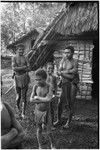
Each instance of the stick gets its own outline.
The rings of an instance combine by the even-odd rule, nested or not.
[[[10,91],[14,86],[13,84],[7,91],[5,94],[7,94],[9,91],[10,93]]]

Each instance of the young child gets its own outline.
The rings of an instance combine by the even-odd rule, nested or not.
[[[42,148],[42,135],[44,128],[46,129],[45,132],[47,135],[49,139],[50,143],[50,147],[53,148],[54,146],[54,141],[51,131],[51,119],[50,106],[50,102],[51,102],[53,97],[53,93],[50,85],[46,82],[47,76],[46,72],[42,69],[40,69],[36,71],[35,76],[36,84],[34,85],[30,99],[30,102],[36,103],[35,106],[35,119],[37,127],[37,138],[39,146],[39,148]]]
[[[47,65],[47,81],[46,79],[47,83],[51,84],[52,90],[53,90],[53,94],[56,95],[57,93],[57,79],[55,75],[53,74],[54,70],[54,66],[52,62],[49,62]],[[52,120],[52,124],[53,126],[54,119],[54,115],[55,105],[56,97],[54,97],[54,100],[50,103],[51,113]]]

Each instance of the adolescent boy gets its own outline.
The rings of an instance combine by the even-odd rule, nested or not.
[[[65,125],[64,124],[64,128],[68,128],[69,127],[72,120],[72,117],[74,113],[74,104],[77,92],[78,86],[77,86],[79,81],[78,68],[78,64],[77,59],[76,61],[73,57],[74,53],[74,47],[70,46],[66,47],[66,48],[64,52],[65,53],[65,57],[61,60],[59,69],[59,73],[58,73],[62,78],[62,91],[59,103],[58,104],[58,112],[57,123],[56,121],[55,126],[59,124],[61,121],[61,117],[63,110],[63,105],[66,105],[67,104],[69,108],[69,116],[67,121]]]
[[[46,79],[47,83],[51,84],[52,90],[53,90],[53,94],[56,95],[57,91],[57,79],[55,75],[53,74],[54,70],[54,66],[52,62],[49,62],[47,65],[47,81]],[[56,97],[54,97],[54,100],[50,103],[51,113],[52,120],[52,124],[53,126],[54,119],[54,115],[55,103]]]
[[[27,95],[28,87],[30,80],[30,79],[28,72],[30,71],[30,65],[27,58],[24,55],[25,47],[24,45],[20,43],[20,45],[19,43],[16,47],[17,51],[16,56],[15,55],[12,59],[12,67],[14,74],[13,76],[15,81],[16,98],[16,105],[19,111],[19,114],[21,111],[21,116],[24,120],[25,116],[25,114],[27,102]]]
[[[37,138],[39,146],[39,148],[42,148],[41,144],[43,129],[44,131],[47,135],[49,139],[50,143],[50,147],[53,148],[54,146],[54,141],[51,131],[51,119],[50,106],[50,102],[51,102],[53,97],[53,93],[50,85],[46,82],[47,76],[46,72],[42,69],[40,69],[36,71],[35,76],[36,84],[34,85],[30,99],[30,102],[36,103],[35,106],[35,119],[37,127]],[[47,130],[44,130],[45,129]]]

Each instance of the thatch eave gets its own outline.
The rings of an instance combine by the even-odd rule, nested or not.
[[[36,39],[39,34],[39,32],[35,29],[29,32],[23,36],[19,38],[19,39],[12,43],[8,45],[7,44],[7,49],[13,49],[11,50],[15,49],[16,45],[23,42],[25,40],[29,37],[31,38],[34,34],[34,38],[32,39],[36,40]]]

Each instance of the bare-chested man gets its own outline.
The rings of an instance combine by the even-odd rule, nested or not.
[[[29,80],[30,80],[28,73],[29,70],[30,72],[30,69],[28,61],[23,54],[24,54],[24,45],[22,44],[20,44],[16,46],[17,48],[17,53],[15,57],[13,57],[12,62],[12,68],[14,72],[15,76],[14,77],[15,81],[16,97],[17,106],[19,110],[21,113],[21,117],[24,118],[25,116],[26,104],[27,102],[26,97],[28,89]]]
[[[77,84],[79,80],[78,71],[78,64],[77,60],[73,59],[74,49],[72,46],[69,46],[65,49],[64,54],[65,52],[65,57],[63,57],[60,63],[60,67],[59,68],[60,72],[57,73],[62,77],[62,91],[60,99],[60,102],[58,104],[58,116],[57,120],[58,119],[56,123],[54,124],[57,125],[59,124],[61,120],[61,116],[63,109],[63,105],[67,104],[69,108],[69,116],[67,121],[65,125],[63,126],[66,128],[68,128],[72,119],[72,118],[74,111],[74,104],[77,91]]]

